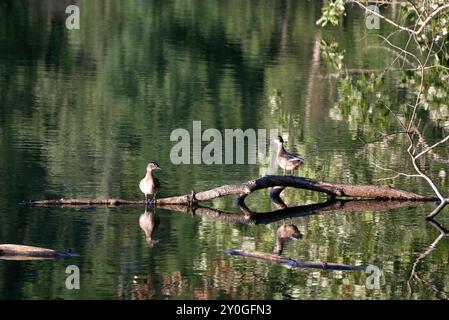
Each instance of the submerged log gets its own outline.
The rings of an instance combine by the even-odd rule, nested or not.
[[[253,251],[244,251],[238,250],[231,249],[227,250],[228,254],[250,258],[263,260],[285,265],[296,268],[308,268],[328,270],[350,270],[354,271],[361,270],[365,270],[364,267],[344,265],[345,264],[338,264],[322,262],[315,262],[299,261],[291,258],[279,256],[279,255],[268,253]]]
[[[31,246],[11,244],[0,244],[0,259],[9,260],[17,260],[40,259],[45,259],[64,258],[76,256],[75,254],[67,252],[63,252],[45,248]]]
[[[172,197],[162,198],[156,200],[156,205],[169,204],[190,204],[199,202],[212,200],[223,196],[232,195],[238,195],[238,204],[243,204],[246,196],[255,191],[268,188],[281,187],[288,187],[319,192],[326,194],[329,198],[342,199],[365,199],[388,200],[429,201],[433,201],[438,200],[434,197],[421,195],[411,192],[398,189],[388,186],[331,183],[302,177],[290,176],[278,176],[270,175],[242,183],[237,184],[225,185],[201,192]],[[106,205],[110,206],[127,205],[144,205],[144,200],[102,199],[58,199],[56,200],[32,200],[22,202],[22,205],[33,206],[93,205]]]

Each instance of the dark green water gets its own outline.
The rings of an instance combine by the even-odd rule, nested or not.
[[[394,181],[374,181],[390,174],[372,164],[412,171],[400,140],[393,144],[364,146],[361,140],[372,140],[377,133],[398,129],[394,117],[375,103],[380,97],[363,96],[363,103],[344,104],[345,92],[340,87],[321,57],[320,41],[337,39],[349,68],[379,69],[392,62],[396,58],[380,48],[380,39],[366,30],[361,12],[350,10],[342,27],[321,29],[314,24],[322,12],[319,1],[77,1],[81,11],[81,30],[65,29],[67,1],[13,1],[0,2],[0,242],[33,245],[62,250],[72,249],[80,257],[63,260],[17,261],[0,260],[0,299],[7,299],[361,299],[440,299],[449,291],[449,241],[445,237],[415,266],[421,280],[407,283],[415,261],[439,235],[438,230],[423,219],[433,205],[423,205],[383,212],[336,212],[291,219],[303,234],[302,240],[287,243],[283,254],[294,259],[364,266],[377,265],[383,273],[379,290],[365,287],[367,275],[364,271],[330,271],[288,268],[267,262],[229,256],[225,251],[230,248],[271,252],[275,243],[275,234],[282,221],[256,225],[235,224],[176,211],[157,209],[160,225],[154,232],[157,244],[149,248],[139,224],[141,207],[21,208],[17,203],[25,199],[82,198],[142,198],[138,185],[148,161],[157,161],[164,170],[156,173],[163,184],[158,197],[178,195],[256,178],[267,171],[265,165],[174,165],[170,160],[170,133],[177,128],[191,129],[193,120],[201,120],[203,128],[280,129],[290,149],[307,157],[302,176],[346,183],[385,183],[422,193],[431,192],[425,182],[401,178]],[[412,92],[401,86],[399,74],[390,74],[385,79],[383,95],[400,106],[413,100]],[[284,200],[291,205],[308,204],[321,199],[315,194],[288,190]],[[67,290],[65,268],[72,263],[80,268],[80,290]],[[248,199],[248,205],[256,211],[274,210],[265,192],[259,192]],[[445,125],[444,111],[423,116],[440,122],[428,130],[430,140],[439,138],[438,125]],[[208,205],[238,213],[232,198],[221,198]],[[429,164],[439,184],[447,187],[444,165]],[[447,214],[439,222],[447,223]]]

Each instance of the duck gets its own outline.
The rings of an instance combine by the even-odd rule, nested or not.
[[[160,166],[155,162],[151,162],[147,165],[146,170],[146,174],[144,178],[140,181],[139,187],[142,192],[145,196],[145,205],[149,204],[148,203],[148,195],[153,195],[153,199],[152,200],[154,204],[156,200],[156,193],[160,186],[160,183],[158,179],[153,176],[153,171],[156,170],[161,170]]]
[[[278,145],[277,156],[277,162],[280,167],[284,170],[284,176],[286,171],[286,170],[290,170],[290,175],[293,175],[293,171],[303,167],[305,162],[304,158],[296,155],[290,152],[287,152],[284,147],[284,141],[282,137],[278,135],[273,141]]]

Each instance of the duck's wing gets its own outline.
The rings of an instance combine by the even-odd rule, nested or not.
[[[290,161],[299,161],[304,163],[304,158],[296,155],[292,153],[288,152],[287,153],[287,160]]]
[[[156,178],[154,178],[154,182],[157,189],[158,188],[159,189],[161,185],[159,180]]]

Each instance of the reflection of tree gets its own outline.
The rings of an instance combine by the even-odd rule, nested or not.
[[[429,220],[429,223],[436,228],[439,232],[439,234],[435,240],[422,252],[418,255],[413,264],[409,279],[407,283],[407,287],[411,298],[413,293],[412,286],[412,281],[415,280],[421,282],[429,287],[438,294],[445,299],[449,299],[448,293],[445,292],[439,289],[433,284],[431,282],[420,277],[417,268],[420,263],[433,251],[441,240],[445,237],[449,236],[449,231],[441,224],[433,220]]]
[[[282,22],[282,29],[280,39],[280,54],[281,56],[284,52],[287,46],[289,33],[288,31],[289,23],[289,19],[291,12],[290,13],[292,4],[290,0],[286,0],[285,3],[285,7]]]
[[[428,147],[421,149],[422,139],[416,139],[415,134],[423,123],[425,128],[432,120],[427,111],[430,102],[445,99],[447,90],[442,89],[438,90],[434,87],[449,76],[447,67],[448,45],[446,34],[449,26],[447,19],[449,15],[449,3],[440,6],[437,2],[422,4],[405,3],[403,17],[411,18],[414,24],[412,28],[403,26],[401,22],[391,20],[388,16],[372,10],[360,1],[352,0],[347,2],[355,3],[367,13],[373,15],[387,23],[395,30],[386,37],[380,34],[377,36],[384,41],[384,45],[388,46],[399,54],[409,57],[413,63],[414,70],[405,69],[403,65],[398,68],[402,70],[405,79],[414,78],[410,89],[412,93],[406,106],[402,108],[400,116],[396,114],[392,104],[388,99],[379,104],[387,109],[391,117],[395,117],[397,124],[406,134],[407,139],[401,145],[403,153],[407,155],[409,162],[416,173],[413,177],[421,178],[438,198],[440,204],[426,217],[432,219],[449,203],[449,198],[441,193],[439,185],[432,179],[431,174],[422,166],[423,158],[435,149],[449,141],[449,136],[445,130],[445,126],[440,126],[441,132],[437,141]],[[360,78],[355,80],[346,73],[345,77],[340,81],[342,89],[346,89],[348,94],[340,94],[340,98],[344,101],[349,95],[352,99],[346,101],[346,107],[356,105],[356,110],[366,114],[372,113],[371,107],[367,107],[374,99],[364,97],[368,93],[375,94],[379,100],[382,96],[383,72],[380,77],[371,73],[371,82],[367,81],[363,71]],[[338,1],[323,5],[322,17],[318,20],[323,26],[330,22],[334,25],[338,24],[338,18],[344,14],[345,8],[343,0]],[[326,56],[333,65],[337,65],[339,70],[343,69],[340,63],[341,54],[335,54]],[[405,45],[392,36],[397,33],[409,38]],[[385,74],[399,60],[395,58],[389,66],[385,66]],[[410,177],[410,175],[399,172],[395,177],[403,176]],[[442,59],[438,58],[441,54],[446,57]],[[337,4],[339,9],[333,10]],[[338,44],[334,44],[334,48],[338,48]],[[429,34],[429,40],[424,34]],[[447,81],[442,82],[447,86]],[[395,3],[387,3],[391,6]],[[430,83],[430,88],[426,90]]]

